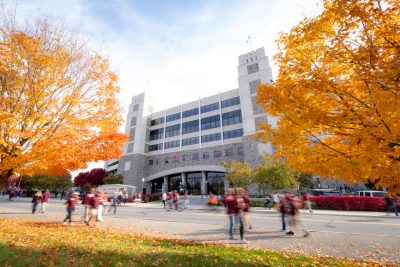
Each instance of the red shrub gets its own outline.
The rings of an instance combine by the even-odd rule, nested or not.
[[[310,201],[321,207],[331,208],[341,210],[364,211],[386,211],[386,203],[384,197],[375,197],[353,196],[310,196]]]

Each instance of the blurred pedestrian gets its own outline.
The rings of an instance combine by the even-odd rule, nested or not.
[[[183,199],[184,197],[184,209],[187,209],[189,205],[189,201],[188,196],[185,190],[184,194]]]
[[[304,205],[304,209],[308,209],[310,213],[313,213],[312,208],[311,202],[310,199],[310,195],[307,191],[303,196],[302,198]]]
[[[90,200],[90,206],[89,217],[86,223],[89,227],[90,225],[92,220],[94,220],[93,225],[96,225],[97,219],[98,210],[99,204],[99,199],[95,194]]]
[[[32,202],[31,200],[32,204],[32,214],[34,214],[35,213],[40,202],[42,202],[42,198],[43,196],[41,191],[39,191],[41,190],[37,191],[33,197]]]
[[[162,200],[164,208],[165,210],[166,206],[167,196],[166,192],[163,192],[162,195]]]
[[[104,193],[100,192],[99,191],[96,195],[96,196],[98,200],[97,220],[97,222],[102,222],[103,220],[103,213],[105,205],[105,201],[106,201],[105,197],[106,197]]]
[[[294,235],[294,229],[296,228],[300,229],[303,233],[303,237],[307,237],[311,235],[304,225],[301,220],[298,208],[302,207],[301,206],[301,200],[297,199],[292,196],[288,194],[286,194],[285,199],[286,197],[286,201],[289,205],[288,213],[289,217],[289,231],[285,234],[288,235]]]
[[[114,207],[114,214],[116,214],[118,202],[119,192],[114,192],[113,196],[111,198],[111,204],[107,212],[108,213],[110,213],[112,208]]]
[[[283,195],[279,195],[279,201],[277,207],[278,211],[280,212],[281,218],[282,227],[282,231],[286,231],[286,224],[285,217],[288,211],[288,204],[285,197]]]
[[[67,209],[67,215],[63,222],[65,225],[67,220],[68,220],[70,225],[73,225],[72,217],[73,213],[77,208],[77,203],[79,199],[78,193],[72,192],[71,192],[65,204],[67,206],[66,211]]]
[[[47,206],[49,202],[50,197],[50,193],[49,190],[46,189],[44,193],[43,194],[42,202],[41,209],[42,207],[41,213],[45,213],[46,211]]]
[[[84,205],[84,212],[83,219],[85,223],[87,223],[89,218],[90,208],[91,204],[90,204],[92,199],[95,195],[95,188],[90,188],[89,192],[87,192],[84,196],[82,200],[82,204]]]
[[[245,189],[241,188],[238,190],[239,194],[243,199],[244,201],[243,214],[246,224],[248,230],[252,230],[252,222],[250,214],[250,208],[251,202],[250,204],[250,199]]]
[[[397,207],[397,203],[394,200],[389,192],[387,192],[386,195],[385,200],[387,208],[387,214],[390,215],[390,212],[394,212],[396,216],[400,216],[399,215]]]
[[[235,240],[234,236],[235,216],[239,212],[237,208],[236,209],[235,190],[231,188],[229,188],[227,194],[224,199],[224,203],[228,217],[229,221],[229,239],[234,240]]]

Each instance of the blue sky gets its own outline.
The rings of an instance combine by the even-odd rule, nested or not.
[[[281,31],[287,32],[305,16],[315,16],[322,10],[321,0],[195,0],[191,1],[187,0],[98,0],[17,0],[17,16],[20,21],[34,19],[40,16],[49,16],[62,21],[71,28],[78,30],[89,45],[110,59],[112,69],[118,73],[120,79],[121,93],[119,97],[122,106],[126,111],[132,96],[144,91],[154,98],[157,110],[176,105],[237,87],[237,68],[239,55],[250,51],[250,46],[246,41],[249,34],[252,38],[253,49],[264,46],[269,57],[275,78],[278,71],[271,57],[276,53],[275,41]],[[13,7],[15,1],[11,0],[5,3],[6,7]]]

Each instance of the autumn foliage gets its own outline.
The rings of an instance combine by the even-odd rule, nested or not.
[[[118,127],[122,122],[121,111],[116,98],[119,91],[117,75],[110,70],[108,61],[95,52],[88,49],[74,35],[63,28],[53,26],[46,20],[41,20],[34,23],[21,26],[6,17],[0,25],[0,177],[15,172],[25,175],[38,173],[47,174],[65,174],[69,170],[85,168],[87,162],[102,160],[119,157],[126,135],[118,133]]]
[[[258,102],[262,104],[267,112],[279,118],[278,128],[274,128],[266,124],[262,125],[260,137],[267,141],[272,141],[278,156],[284,157],[292,168],[304,172],[317,174],[326,177],[335,177],[351,183],[358,181],[373,181],[394,191],[400,192],[400,0],[325,0],[323,12],[315,18],[306,18],[288,33],[283,33],[278,41],[279,51],[275,58],[279,67],[279,74],[274,84],[262,84],[258,90]]]
[[[75,186],[79,186],[81,187],[87,185],[94,186],[94,187],[105,184],[104,183],[104,179],[108,177],[108,174],[104,169],[100,168],[97,168],[93,169],[89,172],[82,172],[77,175],[74,179],[74,182]]]

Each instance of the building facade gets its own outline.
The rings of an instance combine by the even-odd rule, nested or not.
[[[258,122],[267,122],[276,126],[276,119],[266,114],[261,106],[256,104],[257,88],[260,83],[267,83],[272,81],[272,74],[268,58],[265,54],[264,48],[261,48],[239,56],[238,77],[238,88],[206,97],[161,111],[154,112],[151,100],[143,93],[133,97],[129,109],[125,131],[129,134],[129,142],[125,145],[123,155],[120,159],[106,162],[106,171],[115,172],[124,176],[124,183],[135,186],[146,193],[173,190],[181,188],[185,188],[189,194],[204,194],[211,192],[223,195],[228,185],[225,175],[225,169],[220,162],[234,160],[244,162],[249,162],[251,166],[255,166],[260,160],[260,156],[265,153],[273,154],[273,149],[270,144],[263,144],[253,138]]]

